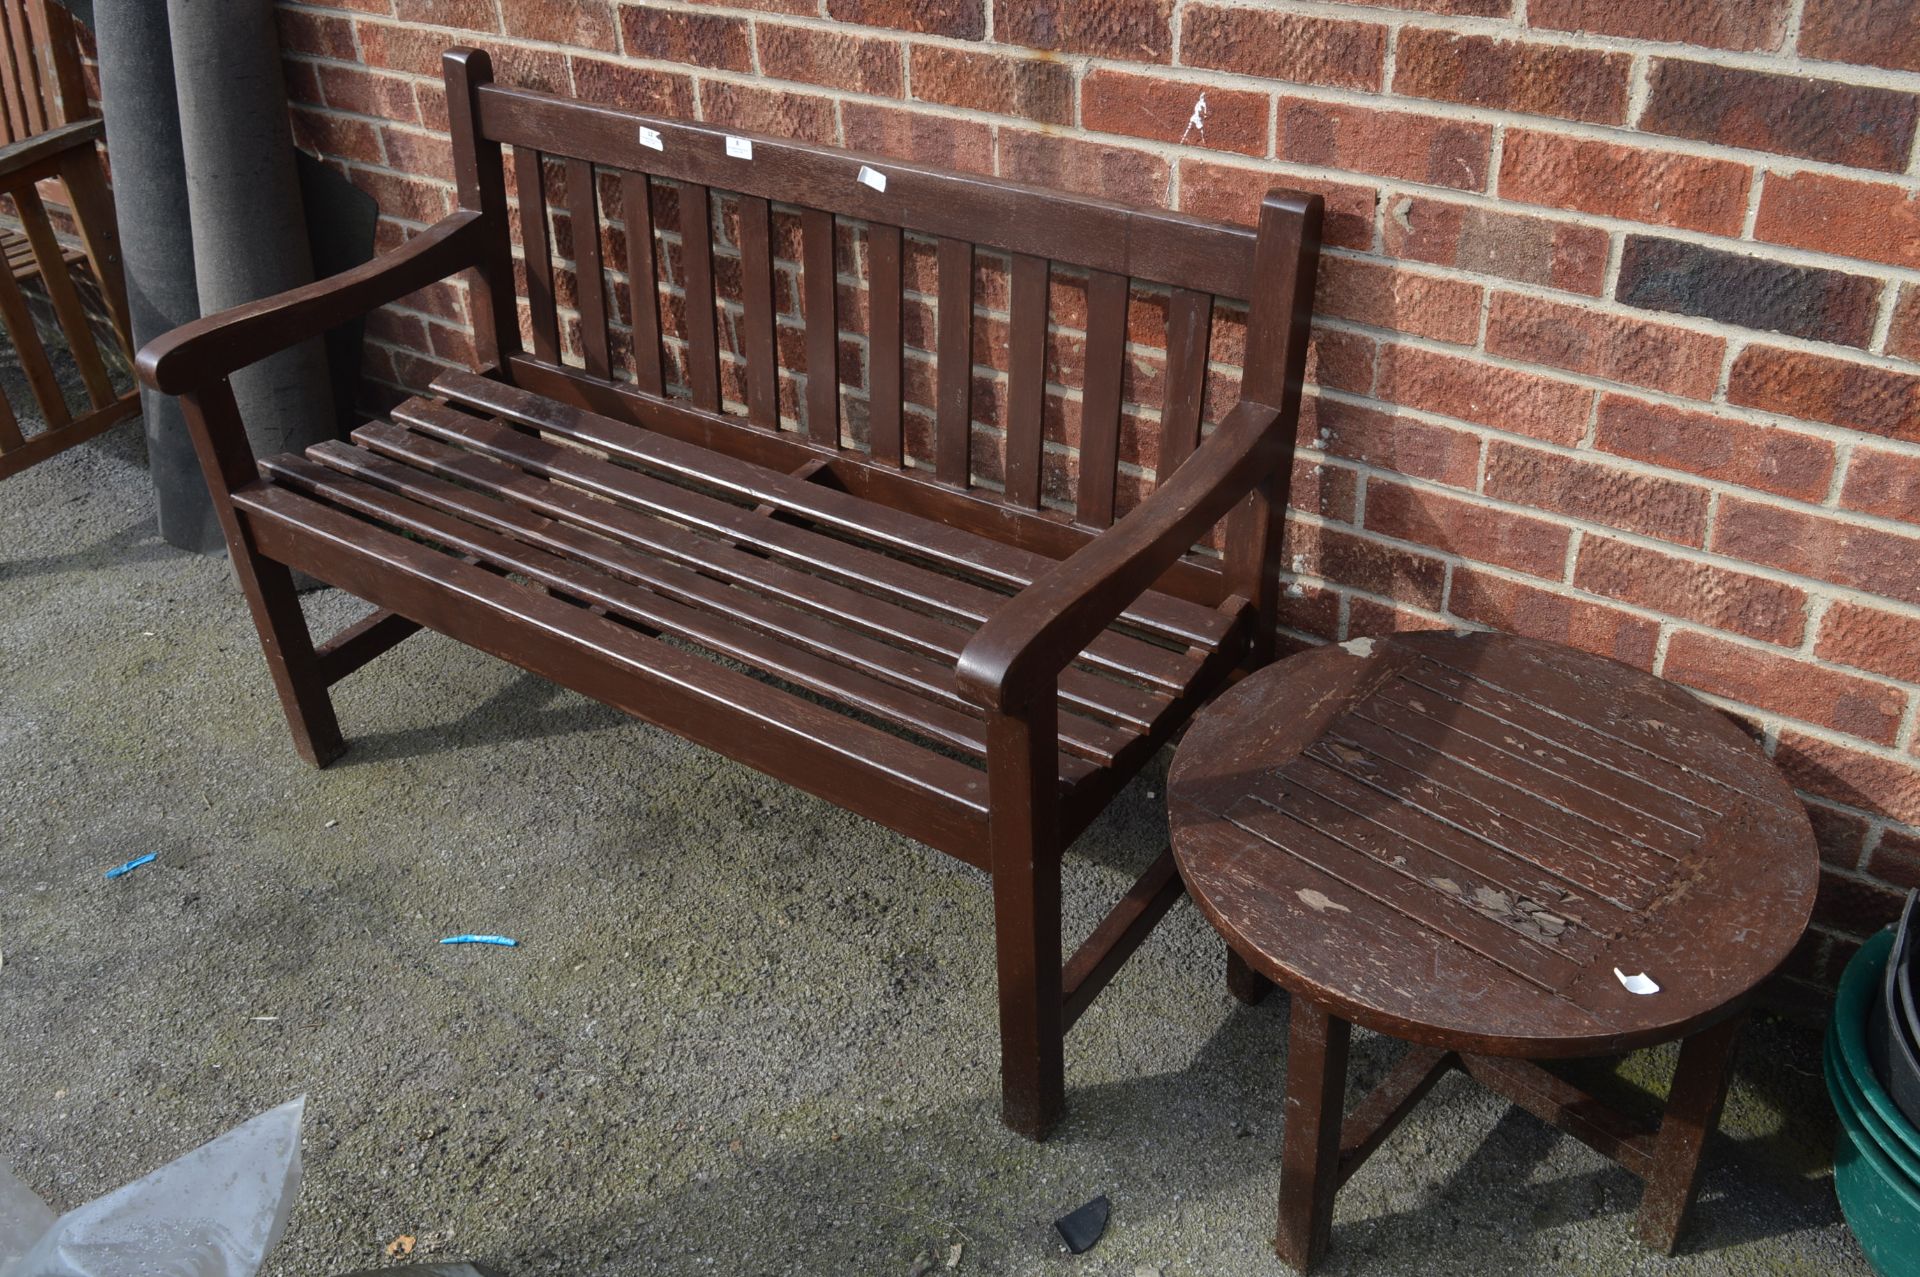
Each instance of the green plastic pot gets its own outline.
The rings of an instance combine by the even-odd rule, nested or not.
[[[1899,1129],[1891,1125],[1880,1109],[1874,1108],[1862,1091],[1860,1081],[1847,1066],[1835,1035],[1830,1032],[1822,1055],[1830,1094],[1837,1108],[1843,1101],[1848,1104],[1858,1123],[1868,1134],[1880,1150],[1916,1190],[1920,1192],[1920,1154],[1907,1145],[1913,1134],[1911,1128]]]
[[[1895,1162],[1886,1135],[1896,1135],[1890,1145],[1908,1151],[1896,1133],[1904,1130],[1907,1140],[1916,1134],[1890,1102],[1866,1060],[1864,1039],[1867,1002],[1883,973],[1893,937],[1889,931],[1872,938],[1850,962],[1844,974],[1829,1036],[1840,1049],[1837,1059],[1829,1050],[1825,1062],[1829,1091],[1840,1119],[1835,1145],[1835,1189],[1848,1224],[1873,1268],[1883,1277],[1920,1277],[1920,1188]],[[1879,1113],[1872,1100],[1877,1091],[1892,1121],[1883,1116],[1877,1125],[1892,1129],[1880,1132],[1870,1127],[1864,1113]],[[1856,1096],[1867,1101],[1863,1109]]]

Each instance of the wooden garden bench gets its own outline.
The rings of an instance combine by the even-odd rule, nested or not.
[[[344,749],[327,687],[422,626],[437,630],[837,803],[991,873],[995,899],[1005,1122],[1036,1137],[1061,1113],[1064,1033],[1181,891],[1165,855],[1068,961],[1061,961],[1061,854],[1124,784],[1235,671],[1268,658],[1275,630],[1280,538],[1304,368],[1320,214],[1318,198],[1271,193],[1255,230],[494,85],[484,53],[452,51],[445,60],[459,210],[388,255],[339,276],[179,328],[140,352],[141,376],[182,400],[298,751],[320,765]],[[256,462],[226,381],[235,368],[467,269],[480,371],[452,374],[344,442]],[[1170,478],[1116,520],[1129,295],[1135,283],[1165,299],[1169,349],[1159,421],[1135,419]],[[1074,370],[1048,367],[1050,286],[1086,280],[1076,477],[1066,498],[1042,492],[1046,388]],[[974,428],[975,333],[1002,321],[976,313],[976,251],[1011,264],[1002,432]],[[1239,400],[1201,440],[1214,296],[1250,300]],[[316,648],[302,619],[289,569],[307,572],[375,604],[366,620]],[[517,285],[505,148],[510,148],[525,272]],[[870,357],[840,386],[856,321]],[[865,290],[843,276],[859,226]],[[557,174],[566,188],[550,234],[544,194]],[[938,313],[924,351],[905,340],[928,309]],[[1224,555],[1193,550],[1228,515]],[[909,268],[931,239],[930,292]],[[554,249],[570,239],[574,270],[556,269]],[[1005,438],[995,483],[980,478]],[[579,316],[572,341],[556,298]]]

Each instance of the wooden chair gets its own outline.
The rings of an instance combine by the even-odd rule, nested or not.
[[[327,688],[426,625],[869,817],[991,873],[997,934],[1004,1121],[1037,1137],[1062,1111],[1064,1034],[1182,890],[1164,855],[1069,960],[1061,960],[1062,851],[1237,667],[1269,658],[1279,609],[1279,542],[1303,380],[1321,208],[1318,197],[1270,193],[1256,230],[493,85],[484,53],[452,52],[445,59],[459,211],[367,266],[179,328],[140,351],[140,375],[182,402],[299,753],[322,765],[345,748]],[[454,373],[345,442],[255,461],[227,377],[274,351],[466,269],[479,272],[471,295],[480,373]],[[1157,421],[1159,480],[1151,496],[1121,516],[1116,494],[1133,283],[1168,291],[1168,389]],[[977,257],[1009,261],[1003,481],[983,482],[973,419],[975,330]],[[1215,296],[1251,300],[1239,401],[1201,438]],[[1057,375],[1078,383],[1078,468],[1068,500],[1043,500],[1047,382]],[[380,610],[318,647],[303,622],[290,568],[343,587]],[[1084,356],[1049,374],[1050,281],[1085,280]],[[555,266],[543,156],[564,180],[572,282]],[[864,224],[865,302],[845,303],[837,264],[857,224]],[[522,344],[505,152],[516,176],[530,333]],[[844,390],[838,360],[858,317],[870,359]],[[571,362],[556,300],[572,297],[581,362]],[[1229,513],[1224,558],[1192,550]],[[918,259],[902,245],[909,232],[934,250]]]
[[[44,0],[0,0],[0,136],[0,193],[20,222],[20,230],[0,226],[0,250],[8,268],[0,271],[0,324],[19,356],[44,428],[30,437],[23,434],[15,408],[0,395],[0,479],[139,414],[138,386],[116,391],[76,283],[75,270],[83,265],[91,269],[122,354],[131,356],[130,326],[114,211],[97,145],[102,137],[101,120],[90,117],[73,22],[65,10]],[[85,386],[87,406],[77,415],[69,405],[19,284],[38,277]],[[57,236],[42,183],[53,189],[58,213],[71,219],[84,250],[69,249]]]

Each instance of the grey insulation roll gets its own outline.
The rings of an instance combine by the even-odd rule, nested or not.
[[[96,0],[94,16],[107,146],[112,162],[112,184],[134,340],[137,346],[200,315],[166,8],[152,0]],[[159,529],[164,539],[175,546],[205,552],[224,544],[179,407],[171,397],[143,389],[143,410]]]
[[[290,129],[274,6],[259,0],[167,0],[198,299],[201,311],[208,314],[313,281],[313,265]],[[302,449],[337,433],[325,351],[317,337],[235,374],[231,382],[256,455]]]

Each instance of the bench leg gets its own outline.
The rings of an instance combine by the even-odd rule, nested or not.
[[[289,568],[254,552],[242,532],[233,548],[232,564],[256,625],[262,648],[299,757],[317,767],[324,767],[343,753],[346,747]]]
[[[1061,926],[1061,858],[1053,792],[1057,785],[1055,710],[1049,698],[1045,707],[1023,718],[1005,713],[989,719],[990,834],[1001,1040],[1003,1123],[1033,1140],[1044,1136],[1064,1111],[1064,1021]]]
[[[1698,1033],[1683,1042],[1668,1102],[1655,1143],[1652,1170],[1647,1177],[1635,1230],[1643,1244],[1662,1254],[1671,1254],[1698,1187],[1699,1162],[1707,1139],[1717,1127],[1730,1078],[1730,1067],[1737,1039],[1746,1017],[1744,1011]]]
[[[1275,1249],[1281,1259],[1304,1274],[1322,1259],[1330,1238],[1334,1198],[1338,1183],[1350,1025],[1299,994],[1291,1002],[1282,1174]]]

